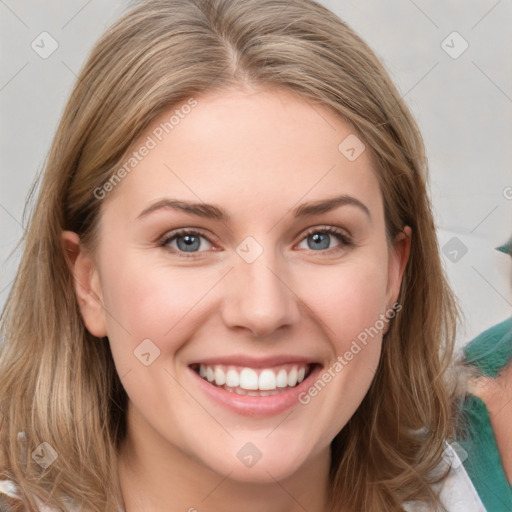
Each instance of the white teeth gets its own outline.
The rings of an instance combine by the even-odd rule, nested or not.
[[[308,369],[308,365],[292,365],[288,364],[278,370],[268,368],[259,370],[248,368],[237,369],[223,365],[210,365],[200,364],[198,370],[199,375],[204,379],[215,385],[239,394],[258,396],[265,396],[280,393],[283,388],[294,387],[298,384],[304,381]]]
[[[273,371],[269,369],[264,369],[261,373],[259,377],[259,384],[258,386],[260,390],[272,390],[276,388],[276,376]]]
[[[215,382],[217,386],[221,386],[225,384],[226,382],[226,377],[225,373],[221,367],[217,366],[216,365],[214,372],[215,378]]]
[[[248,368],[244,368],[240,373],[240,382],[239,386],[243,389],[250,390],[258,390],[258,376],[256,372],[252,369]]]
[[[236,370],[232,369],[231,369],[227,371],[226,378],[226,386],[232,387],[235,388],[239,386],[240,384],[240,378],[239,374]]]
[[[276,377],[276,386],[279,388],[283,388],[288,386],[288,375],[285,369],[280,369]]]
[[[296,385],[297,383],[297,370],[294,366],[288,374],[288,386],[292,387]]]

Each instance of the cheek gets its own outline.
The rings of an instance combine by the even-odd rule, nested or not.
[[[366,329],[374,326],[379,317],[386,309],[387,268],[382,261],[368,259],[360,261],[338,266],[328,266],[321,268],[302,269],[300,281],[301,290],[298,294],[301,298],[315,313],[327,328],[326,333],[343,345]]]
[[[108,331],[112,338],[122,340],[125,346],[130,338],[134,346],[146,338],[150,338],[163,350],[170,350],[169,344],[174,339],[180,339],[179,334],[190,323],[188,319],[194,317],[200,309],[209,291],[213,289],[222,276],[223,272],[192,267],[167,266],[161,261],[155,264],[148,261],[143,264],[144,258],[128,258],[113,260],[104,265],[104,277],[102,285]]]
[[[108,336],[116,369],[131,400],[143,408],[161,406],[161,396],[156,390],[166,389],[170,396],[180,397],[183,393],[171,374],[176,374],[172,358],[189,339],[200,324],[198,316],[202,315],[203,308],[208,293],[220,279],[217,271],[188,267],[170,267],[160,262],[156,264],[142,263],[142,258],[113,259],[104,266],[103,286]],[[186,406],[178,402],[173,405],[177,407]]]
[[[370,386],[379,363],[382,344],[382,315],[386,310],[387,269],[385,263],[377,258],[373,259],[369,258],[349,264],[302,273],[301,283],[311,282],[310,286],[302,289],[301,297],[308,297],[307,304],[314,313],[330,344],[331,352],[330,361],[317,379],[299,399],[315,418],[319,429],[318,434],[323,439],[332,439],[344,426],[360,405]],[[320,431],[327,428],[328,432]]]

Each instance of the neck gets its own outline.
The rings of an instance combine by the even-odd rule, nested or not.
[[[138,421],[135,429],[128,413],[128,433],[119,450],[119,476],[125,512],[200,512],[204,510],[228,512],[258,512],[262,510],[269,512],[327,512],[330,455],[328,449],[316,455],[291,475],[279,481],[271,478],[266,482],[248,482],[235,480],[230,473],[223,475],[213,471],[192,455],[158,436],[148,425]]]

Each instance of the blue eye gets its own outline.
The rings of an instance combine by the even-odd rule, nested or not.
[[[199,253],[211,250],[213,246],[209,239],[204,235],[197,231],[181,229],[165,234],[159,245],[170,252],[185,257],[196,257]],[[316,252],[326,252],[343,250],[354,245],[350,236],[343,231],[330,226],[323,226],[310,229],[301,239],[301,243],[307,242],[307,247],[300,247]],[[338,243],[332,247],[332,238],[336,239]]]
[[[349,236],[342,231],[332,227],[326,226],[328,227],[314,228],[308,231],[302,241],[306,241],[308,246],[307,248],[317,252],[319,249],[322,253],[326,249],[340,250],[353,244]],[[331,240],[333,237],[337,239],[338,243],[335,247],[331,247]]]
[[[197,250],[204,245],[200,240],[206,240],[207,244],[211,245],[210,241],[206,237],[195,231],[180,230],[171,234],[162,241],[161,245],[179,252],[190,253],[203,252]],[[174,242],[176,242],[175,246],[170,245]],[[212,247],[207,247],[206,250],[207,250]]]

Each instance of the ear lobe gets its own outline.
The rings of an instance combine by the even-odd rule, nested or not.
[[[412,229],[408,226],[405,226],[403,230],[396,237],[393,245],[393,249],[390,254],[389,258],[388,279],[388,303],[390,307],[397,301],[399,295],[402,279],[410,254]]]
[[[105,317],[100,283],[97,269],[94,263],[92,256],[80,246],[80,240],[79,235],[71,231],[62,231],[62,244],[66,259],[74,279],[74,290],[84,323],[89,332],[95,336],[100,337],[107,336]]]

